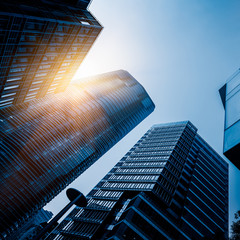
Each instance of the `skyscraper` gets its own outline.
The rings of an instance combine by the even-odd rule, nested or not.
[[[240,113],[240,69],[238,69],[227,81],[225,85],[219,90],[225,111],[225,116],[224,137],[224,144],[223,151],[225,156],[240,170]]]
[[[126,71],[120,70],[89,78],[82,82],[68,88],[65,92],[56,94],[32,101],[29,105],[2,109],[0,123],[0,132],[1,136],[0,147],[1,168],[0,179],[1,184],[0,193],[0,228],[3,238],[14,231],[14,227],[20,224],[48,202],[107,151],[153,111],[154,104],[142,86]]]
[[[45,1],[56,2],[54,3],[59,4],[63,3],[68,5],[72,5],[83,8],[84,9],[86,9],[88,7],[92,0],[43,0]]]
[[[221,239],[227,239],[228,233],[228,164],[197,134],[197,130],[189,121],[183,122],[154,125],[95,187],[87,196],[88,204],[85,208],[75,208],[52,233],[47,239],[61,240],[72,239],[125,239],[130,240],[137,239],[179,239],[198,240],[216,234]]]
[[[40,209],[39,211],[22,226],[9,237],[8,240],[29,240],[39,232],[40,232],[44,225],[52,218],[53,214],[52,212],[47,211],[43,209]]]
[[[0,36],[1,40],[0,49],[0,109],[21,103],[26,103],[34,99],[53,93],[64,91],[96,39],[102,28],[101,26],[88,10],[86,10],[89,0],[70,1],[62,0],[35,0],[33,1],[23,0],[0,1]]]

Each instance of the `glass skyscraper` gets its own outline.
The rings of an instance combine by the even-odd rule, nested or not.
[[[102,29],[102,27],[98,22],[86,8],[90,0],[35,0],[31,1],[25,0],[9,0],[0,2],[0,37],[1,41],[0,48],[0,109],[21,103],[26,103],[34,99],[39,98],[52,93],[56,93],[65,90],[68,84],[74,75]]]
[[[225,116],[224,139],[224,149],[223,151],[225,156],[240,170],[240,157],[239,159],[240,153],[240,68],[227,80],[227,83],[219,90],[220,94],[225,110]]]
[[[84,9],[88,8],[92,0],[43,0],[46,1],[55,2],[56,4],[63,3],[67,4],[68,5],[72,5],[83,8]]]
[[[0,227],[1,233],[0,237],[4,238],[34,213],[41,208],[91,165],[154,110],[154,104],[142,86],[126,71],[120,70],[88,78],[82,82],[69,87],[65,92],[56,94],[32,101],[24,106],[15,106],[1,110],[0,129],[1,138],[0,145],[1,170],[0,175],[1,186],[0,191]]]
[[[39,232],[40,232],[44,225],[52,218],[53,214],[52,212],[47,211],[43,209],[41,209],[31,218],[25,223],[16,231],[7,239],[10,240],[28,240],[33,239],[33,235],[34,236]]]
[[[198,240],[215,235],[222,239],[228,239],[228,165],[197,133],[197,128],[187,121],[174,123],[154,125],[115,166],[94,188],[87,196],[88,204],[85,208],[76,207],[51,234],[47,239],[56,240],[83,239],[134,240],[144,239],[148,240],[165,239]]]

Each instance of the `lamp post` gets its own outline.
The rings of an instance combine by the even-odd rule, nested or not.
[[[75,189],[71,188],[69,188],[68,190],[67,188],[66,194],[68,198],[70,201],[54,218],[45,226],[33,240],[40,240],[48,230],[52,230],[51,229],[62,216],[71,208],[74,204],[80,207],[84,207],[87,205],[87,201],[85,196],[79,191]]]

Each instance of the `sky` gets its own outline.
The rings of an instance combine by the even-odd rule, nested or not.
[[[87,194],[142,136],[153,124],[189,120],[198,128],[198,132],[229,164],[229,224],[233,221],[235,211],[240,210],[240,171],[225,158],[222,153],[223,145],[224,109],[218,91],[225,83],[228,77],[234,73],[240,66],[240,16],[239,12],[240,4],[239,0],[122,0],[93,0],[89,9],[104,27],[101,33],[76,74],[75,79],[106,72],[122,69],[126,70],[142,84],[149,94],[156,106],[155,111],[141,123],[68,187],[73,187]],[[61,210],[68,202],[66,195],[64,190],[44,208],[51,211],[55,214]]]

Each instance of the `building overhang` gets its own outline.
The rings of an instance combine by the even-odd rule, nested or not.
[[[219,93],[223,104],[225,110],[226,95],[226,84],[225,84],[219,89]]]

